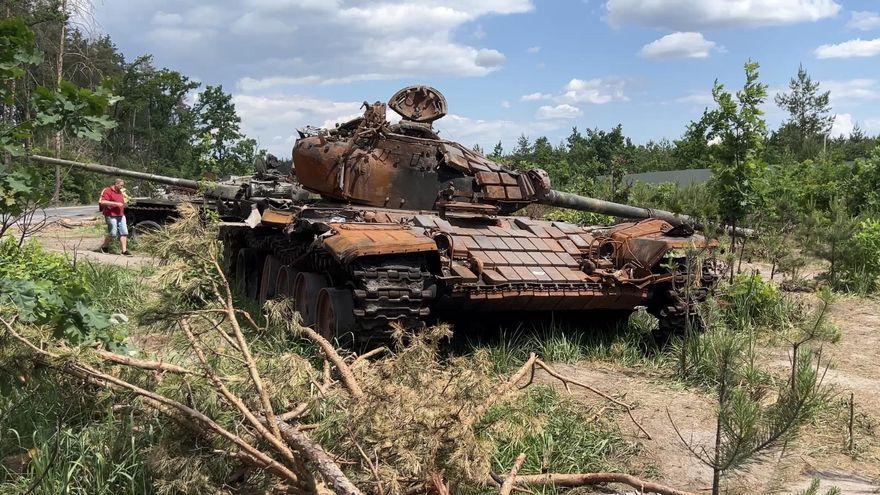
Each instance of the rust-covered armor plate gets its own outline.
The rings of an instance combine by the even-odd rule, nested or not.
[[[221,228],[228,264],[241,291],[260,301],[279,296],[292,297],[305,323],[331,338],[349,332],[362,339],[387,331],[393,323],[413,327],[445,313],[483,315],[508,311],[573,312],[588,323],[601,309],[625,316],[641,305],[659,318],[662,332],[679,329],[718,280],[710,256],[718,243],[695,233],[693,220],[673,213],[618,204],[553,190],[546,172],[537,168],[526,172],[513,171],[456,142],[441,139],[431,124],[447,113],[447,102],[436,89],[415,85],[397,92],[388,103],[365,103],[363,116],[329,129],[303,128],[293,150],[293,167],[288,176],[263,168],[252,178],[201,186],[224,221]],[[533,202],[591,211],[637,220],[608,226],[582,226],[516,215]],[[83,168],[191,187],[186,180],[136,174],[94,164],[77,164]],[[390,123],[386,117],[388,107],[402,116],[398,123]],[[60,160],[38,157],[42,162],[53,164]]]

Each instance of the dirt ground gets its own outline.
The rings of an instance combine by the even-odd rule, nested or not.
[[[833,388],[835,405],[813,425],[809,425],[794,443],[727,477],[728,493],[746,494],[761,493],[794,494],[806,488],[814,476],[823,480],[821,493],[835,485],[844,494],[880,494],[880,382],[880,300],[859,298],[843,298],[834,302],[829,310],[829,319],[840,328],[842,338],[838,343],[827,345],[823,352],[833,365],[825,374],[825,383]],[[617,366],[611,363],[590,361],[571,365],[558,365],[557,369],[562,373],[614,395],[619,395],[636,407],[632,414],[653,438],[647,439],[624,414],[616,416],[623,432],[643,446],[643,453],[634,466],[645,472],[658,473],[657,480],[682,489],[706,494],[711,489],[711,470],[694,458],[681,442],[671,421],[689,442],[709,446],[713,438],[715,425],[713,400],[710,396],[682,386],[652,372]],[[99,262],[127,266],[141,266],[153,263],[151,258],[140,255],[129,257],[94,252],[103,239],[99,227],[87,225],[70,228],[55,225],[40,233],[38,241],[48,249]],[[856,447],[852,455],[845,449],[849,394],[853,396],[856,421]],[[779,371],[786,368],[788,357],[784,347],[764,349],[762,353],[768,367]],[[604,403],[603,399],[590,392],[571,387],[577,399],[593,405]],[[769,264],[744,264],[743,269],[757,269],[769,279]],[[538,375],[535,380],[560,386],[559,382],[546,375]],[[820,269],[808,270],[808,276],[814,276]]]
[[[136,267],[148,265],[153,263],[152,258],[135,253],[130,257],[114,254],[105,254],[97,251],[103,241],[102,222],[87,222],[80,225],[65,227],[59,223],[51,224],[41,231],[35,237],[46,250],[65,253],[76,259],[85,259],[101,263],[130,267]],[[118,243],[114,248],[118,252]]]
[[[825,382],[833,391],[832,406],[812,425],[807,426],[795,442],[727,478],[728,493],[769,493],[794,494],[807,488],[813,478],[821,478],[823,491],[836,485],[843,494],[880,494],[880,440],[876,431],[880,422],[880,368],[877,364],[880,346],[880,300],[849,298],[836,301],[829,310],[829,319],[841,329],[842,338],[838,343],[827,345],[823,352],[832,366],[825,375]],[[696,492],[710,492],[712,471],[702,464],[684,447],[670,419],[689,443],[711,447],[715,428],[714,403],[710,396],[678,385],[654,374],[601,362],[586,362],[573,365],[556,365],[560,372],[612,394],[620,394],[637,408],[632,413],[653,438],[647,440],[624,414],[617,417],[621,429],[643,445],[644,453],[636,466],[661,472],[659,480],[672,486]],[[761,351],[770,369],[780,371],[786,369],[788,357],[784,348],[768,348]],[[853,395],[856,427],[854,455],[849,455],[846,448],[849,394]],[[604,401],[590,392],[572,388],[578,399],[594,406]],[[547,375],[537,378],[541,381],[562,386]]]

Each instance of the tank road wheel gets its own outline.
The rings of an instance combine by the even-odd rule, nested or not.
[[[259,294],[260,287],[260,283],[264,254],[253,248],[244,248],[239,251],[236,257],[235,272],[236,289],[242,294],[252,299],[256,299]]]
[[[331,288],[327,287],[321,290],[318,296],[316,311],[316,331],[324,337],[331,340],[354,328],[355,324],[353,296],[351,290]]]
[[[130,240],[136,243],[140,241],[144,235],[154,234],[163,228],[158,222],[150,220],[144,220],[135,224],[131,229],[130,236]]]
[[[294,268],[284,265],[278,271],[275,283],[276,295],[279,295],[283,297],[293,297],[293,287],[296,277],[299,272]]]
[[[260,287],[258,297],[258,302],[262,308],[266,301],[275,297],[277,292],[276,279],[281,268],[281,264],[277,257],[271,255],[267,255],[264,260],[262,267],[260,279]]]
[[[296,309],[300,314],[304,325],[309,326],[313,326],[316,321],[316,309],[319,292],[328,285],[327,280],[325,276],[314,272],[300,272],[296,277],[293,287],[293,295]]]

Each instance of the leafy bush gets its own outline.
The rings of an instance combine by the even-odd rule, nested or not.
[[[721,301],[724,306],[726,319],[734,328],[741,330],[752,325],[758,326],[775,324],[785,317],[786,306],[781,293],[776,285],[765,281],[756,273],[751,274],[740,274],[735,278],[733,283],[725,287],[721,296]]]
[[[854,234],[842,243],[837,288],[856,292],[862,294],[874,291],[878,288],[878,278],[880,278],[880,218],[866,218],[858,222]]]
[[[112,323],[109,314],[94,307],[92,295],[87,291],[86,280],[82,272],[72,265],[64,256],[46,251],[34,241],[21,246],[13,239],[8,238],[0,242],[0,308],[12,307],[22,321],[51,326],[57,336],[75,345],[100,342],[111,348],[120,347],[126,336],[123,331]]]

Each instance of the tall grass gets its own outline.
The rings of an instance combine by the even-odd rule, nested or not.
[[[485,432],[485,436],[493,445],[492,468],[495,473],[504,473],[509,470],[518,454],[525,453],[527,458],[520,472],[524,474],[615,471],[628,471],[627,464],[640,450],[636,443],[625,440],[611,420],[596,420],[592,416],[597,412],[589,410],[569,397],[560,395],[553,387],[539,386],[530,389],[515,402],[496,407],[489,414],[486,421],[494,421],[503,418]],[[538,493],[558,493],[554,488],[537,488]]]
[[[637,311],[625,320],[608,323],[581,323],[574,321],[534,322],[500,329],[466,337],[458,352],[470,352],[480,349],[488,353],[497,373],[506,373],[521,365],[532,351],[549,362],[570,364],[589,359],[612,361],[625,366],[660,367],[667,358],[651,336],[651,332],[656,329],[657,320],[644,311]]]
[[[42,376],[35,370],[25,384],[15,383],[8,375],[4,375],[0,384],[3,393],[0,399],[0,476],[0,493],[63,494],[99,495],[104,494],[147,494],[152,492],[148,473],[140,453],[146,439],[134,435],[132,413],[115,413],[108,399],[83,391],[81,383],[56,376]]]

